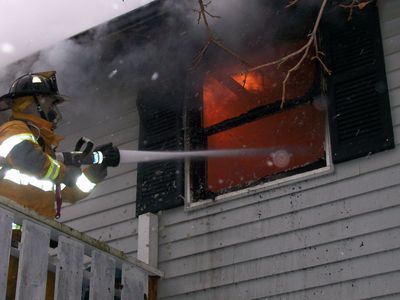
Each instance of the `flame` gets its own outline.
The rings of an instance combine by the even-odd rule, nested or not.
[[[262,74],[258,72],[253,72],[251,73],[243,73],[237,74],[232,76],[233,80],[242,85],[244,89],[245,89],[251,93],[261,93],[265,90],[264,85],[264,79]]]
[[[290,69],[298,61],[290,60],[288,62],[278,67],[274,66],[259,71],[247,73],[237,72],[239,67],[235,66],[218,66],[215,70],[220,74],[224,74],[221,81],[221,76],[211,72],[206,76],[203,87],[204,121],[204,127],[209,127],[227,119],[233,118],[245,113],[250,110],[262,105],[270,104],[280,100],[282,96],[282,85],[287,73]],[[292,74],[290,79],[286,86],[286,98],[290,99],[304,95],[311,87],[314,82],[315,68],[315,63],[310,59],[306,59],[300,68]],[[262,53],[261,58],[256,61],[265,63],[266,57],[272,57],[268,60],[273,60],[284,56],[298,48],[301,43],[286,43],[274,49],[269,49],[269,53]]]

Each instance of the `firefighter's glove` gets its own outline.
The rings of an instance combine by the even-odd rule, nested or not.
[[[120,159],[120,154],[118,148],[114,146],[113,146],[112,142],[107,144],[101,145],[96,147],[93,152],[101,152],[103,156],[104,161],[103,159],[102,165],[104,165],[107,167],[115,167],[119,165]]]
[[[110,166],[110,159],[112,164],[112,158],[115,151],[113,146],[111,142],[107,144],[101,145],[96,147],[93,151],[93,153],[97,152],[101,152],[103,157],[103,160],[101,164],[98,164],[90,165],[85,171],[86,176],[94,183],[98,183],[105,179],[107,175],[107,167]],[[119,151],[118,153],[118,161],[119,159]]]
[[[76,182],[78,178],[82,173],[81,169],[75,166],[67,166],[66,164],[64,174],[62,181],[66,186],[71,187],[75,186]]]
[[[85,171],[85,175],[88,177],[90,181],[94,183],[98,183],[102,181],[107,175],[107,166],[103,164],[98,164],[94,165],[90,165]]]

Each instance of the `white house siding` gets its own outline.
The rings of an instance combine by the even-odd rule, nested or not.
[[[163,212],[160,216],[159,268],[165,272],[165,278],[159,282],[159,299],[202,299],[400,299],[400,151],[399,147],[400,135],[400,0],[384,0],[379,2],[395,138],[397,149],[336,165],[333,174],[235,200],[229,201],[189,213],[183,211],[183,207]]]
[[[66,205],[62,210],[61,222],[66,224],[97,239],[108,242],[112,246],[129,254],[135,254],[137,249],[137,220],[135,216],[136,181],[136,164],[131,164],[127,165],[122,165],[117,168],[109,168],[107,179],[99,184],[89,197],[73,205]],[[88,137],[94,141],[96,145],[112,142],[121,149],[137,149],[138,129],[138,114],[135,107],[133,98],[131,104],[98,123],[89,125],[80,123],[80,126],[89,127],[76,133],[67,133],[65,141],[61,146],[63,151],[72,151],[76,142],[81,136]]]

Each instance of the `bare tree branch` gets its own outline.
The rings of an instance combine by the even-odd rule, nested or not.
[[[282,83],[281,109],[284,106],[286,97],[286,86],[292,74],[300,68],[304,61],[309,55],[312,48],[314,50],[314,54],[311,58],[311,60],[317,60],[327,74],[331,75],[331,70],[326,65],[321,57],[326,55],[319,49],[317,34],[323,14],[327,6],[328,0],[321,0],[321,5],[313,28],[311,32],[308,36],[307,42],[299,49],[283,57],[273,61],[255,66],[252,66],[238,54],[226,46],[216,38],[208,22],[207,16],[214,18],[221,18],[218,16],[214,16],[207,11],[207,7],[211,2],[211,1],[206,4],[202,0],[198,0],[199,6],[199,10],[194,10],[199,14],[198,19],[198,24],[202,20],[205,26],[208,37],[206,44],[195,58],[194,61],[194,68],[198,65],[211,44],[214,44],[241,62],[245,66],[243,86],[246,85],[247,73],[257,71],[275,65],[278,67],[292,59],[298,58],[297,63],[289,69]],[[349,20],[351,19],[354,8],[362,9],[375,0],[352,0],[351,4],[346,5],[342,4],[340,6],[346,9],[349,9]],[[299,0],[289,0],[287,7],[291,7],[299,2]]]
[[[286,6],[287,8],[292,6],[296,4],[297,4],[298,0],[289,0],[289,4]]]
[[[302,64],[307,57],[310,51],[310,49],[313,45],[315,54],[311,59],[315,59],[319,61],[323,68],[326,73],[331,74],[331,72],[322,60],[321,55],[325,55],[320,51],[318,46],[317,33],[321,20],[324,11],[328,0],[323,0],[315,23],[312,31],[309,35],[307,43],[299,49],[293,52],[286,56],[274,61],[259,65],[248,70],[249,72],[254,71],[271,66],[275,65],[279,66],[286,62],[290,59],[300,56],[300,58],[296,64],[287,73],[285,78],[283,82],[281,104],[281,108],[283,108],[285,102],[286,96],[286,86],[293,72],[299,69]],[[289,3],[289,6],[293,5],[298,2],[298,0],[294,0]]]
[[[201,61],[204,55],[208,49],[211,44],[214,44],[238,60],[247,67],[251,65],[241,57],[241,56],[231,49],[225,46],[220,40],[216,38],[214,32],[212,31],[207,18],[207,15],[213,18],[220,18],[220,16],[216,16],[212,14],[207,11],[207,7],[211,2],[211,1],[205,4],[202,0],[198,0],[199,6],[199,10],[195,10],[198,14],[198,24],[202,20],[205,26],[208,37],[206,44],[195,58],[194,61],[193,68],[196,68]]]
[[[353,12],[354,8],[358,8],[360,10],[364,9],[367,5],[373,2],[375,0],[362,1],[364,0],[352,0],[351,4],[346,5],[342,4],[340,6],[346,9],[349,9],[349,13],[348,20],[351,20],[353,15]]]

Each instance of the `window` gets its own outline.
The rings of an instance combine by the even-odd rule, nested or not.
[[[191,149],[274,147],[270,157],[231,158],[194,161],[185,165],[183,161],[138,164],[137,215],[182,206],[190,197],[190,205],[197,206],[204,199],[220,198],[231,193],[239,194],[244,189],[252,190],[278,182],[288,181],[321,170],[328,170],[330,165],[329,152],[334,164],[343,162],[394,147],[394,143],[377,8],[373,2],[361,11],[354,11],[351,23],[347,19],[347,12],[336,6],[328,10],[324,17],[325,22],[321,28],[320,38],[326,54],[326,61],[333,73],[331,77],[323,77],[316,63],[309,61],[292,77],[288,86],[285,109],[280,109],[280,85],[285,69],[270,69],[245,75],[238,73],[234,62],[217,63],[210,58],[208,68],[196,79],[194,89],[187,74],[142,90],[138,98],[140,122],[139,150],[182,150],[189,145]],[[303,42],[297,34],[285,40],[276,40],[260,53],[252,50],[254,60],[259,55],[267,55],[269,60],[289,52]],[[326,91],[327,109],[320,105],[321,91]],[[329,135],[324,135],[328,128],[324,125],[329,123]]]
[[[204,76],[202,92],[202,123],[198,129],[203,134],[201,148],[214,149],[244,149],[248,148],[271,149],[271,154],[259,156],[248,156],[207,159],[203,164],[197,163],[196,168],[204,168],[203,172],[193,169],[192,176],[193,185],[192,193],[196,199],[212,198],[221,194],[319,168],[326,166],[325,139],[325,118],[326,112],[320,104],[321,101],[312,101],[319,93],[320,77],[319,71],[314,62],[309,60],[293,75],[287,86],[285,108],[281,110],[282,82],[293,61],[278,68],[272,68],[245,74],[235,74],[234,70],[240,70],[240,66],[216,66]],[[252,57],[259,57],[258,61],[273,61],[298,49],[305,41],[281,41],[280,44],[264,48],[259,54],[253,52]],[[203,178],[198,174],[203,174]]]

